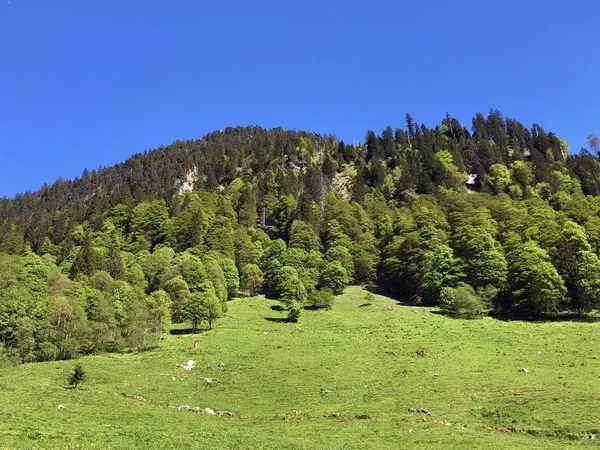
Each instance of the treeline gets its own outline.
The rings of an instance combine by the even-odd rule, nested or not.
[[[204,321],[208,326],[226,310],[227,300],[240,294],[269,293],[283,301],[291,320],[297,320],[303,307],[330,307],[333,297],[349,283],[375,283],[397,297],[439,306],[450,314],[473,317],[490,312],[522,317],[536,317],[567,312],[583,315],[596,309],[600,301],[600,240],[599,161],[585,150],[573,157],[565,141],[535,125],[529,129],[493,110],[487,117],[476,115],[470,132],[449,115],[433,130],[417,124],[407,115],[405,129],[386,128],[380,135],[368,131],[363,145],[348,145],[332,137],[278,129],[236,128],[210,134],[199,141],[181,142],[133,157],[118,166],[87,172],[72,182],[59,180],[51,187],[0,201],[0,246],[2,270],[0,292],[0,337],[4,351],[26,360],[66,358],[78,353],[153,346],[169,320],[189,322],[195,329]]]

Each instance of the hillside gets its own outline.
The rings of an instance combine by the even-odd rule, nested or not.
[[[180,142],[132,157],[120,165],[88,172],[72,182],[61,180],[36,192],[1,200],[0,210],[0,359],[15,362],[46,361],[108,351],[153,349],[170,323],[188,323],[194,328],[209,327],[227,311],[229,301],[241,295],[266,294],[281,301],[290,321],[301,321],[306,309],[325,308],[350,284],[369,284],[407,302],[437,306],[448,316],[478,318],[488,315],[529,319],[594,315],[600,304],[600,236],[599,161],[587,151],[572,156],[565,141],[536,124],[529,128],[492,110],[487,117],[477,113],[469,131],[449,115],[435,129],[419,125],[407,114],[405,129],[387,127],[380,135],[368,131],[363,145],[348,145],[331,136],[256,127],[232,128],[209,134],[200,140]]]
[[[306,449],[337,448],[394,448],[563,449],[595,444],[585,437],[599,432],[598,396],[594,394],[599,367],[597,345],[600,338],[597,323],[533,323],[487,319],[480,321],[451,319],[426,308],[399,307],[392,299],[377,295],[365,306],[366,291],[354,286],[336,300],[332,311],[308,311],[300,324],[279,322],[286,313],[272,310],[277,304],[262,297],[234,300],[217,329],[196,335],[167,334],[159,349],[145,353],[100,355],[79,359],[90,378],[76,389],[68,389],[66,379],[75,362],[67,361],[28,364],[0,371],[0,441],[6,448],[283,448]],[[187,351],[195,337],[199,340],[199,351]],[[197,365],[189,372],[181,366],[191,359]],[[187,410],[211,408],[215,415]]]

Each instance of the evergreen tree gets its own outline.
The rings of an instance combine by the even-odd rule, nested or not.
[[[75,366],[72,373],[69,375],[68,382],[73,388],[77,388],[79,384],[87,380],[87,374],[82,365],[78,363]]]
[[[71,275],[74,276],[80,273],[90,276],[96,268],[96,264],[94,252],[93,252],[91,236],[88,231],[84,236],[83,241],[76,258],[71,269]]]

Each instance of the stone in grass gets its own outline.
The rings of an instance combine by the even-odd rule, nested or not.
[[[367,414],[361,414],[359,415],[355,415],[356,419],[361,420],[371,420],[371,417]]]

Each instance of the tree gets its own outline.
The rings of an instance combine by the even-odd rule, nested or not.
[[[282,266],[280,259],[283,253],[286,249],[286,245],[283,239],[276,239],[264,252],[260,261],[260,267],[263,272],[264,276],[265,287],[269,290],[273,291],[277,291],[277,281],[278,271]]]
[[[199,245],[206,231],[207,225],[206,215],[203,211],[201,201],[198,195],[193,193],[186,193],[183,197],[183,206],[181,211],[175,216],[173,226],[177,241],[177,248],[181,251],[191,247],[195,247]]]
[[[199,290],[203,282],[207,280],[208,276],[204,265],[198,256],[197,256],[187,251],[176,256],[176,267],[177,267],[188,286],[190,291],[194,291]]]
[[[254,264],[247,264],[243,266],[241,271],[240,286],[242,290],[252,296],[256,295],[262,287],[264,280],[263,273],[258,265]]]
[[[212,325],[214,321],[222,316],[223,312],[222,306],[222,302],[218,298],[214,292],[209,289],[203,293],[202,301],[204,308],[204,318],[209,324],[209,329],[212,329]]]
[[[171,300],[171,312],[173,321],[177,323],[180,321],[180,315],[184,306],[191,297],[191,293],[188,285],[181,275],[175,277],[170,279],[165,283],[164,288]]]
[[[571,221],[567,221],[564,225],[560,236],[556,243],[556,253],[555,264],[559,273],[563,277],[570,301],[570,308],[581,316],[595,307],[600,300],[599,280],[600,261],[597,256],[592,250],[583,227]]]
[[[220,258],[218,262],[223,272],[225,283],[227,290],[227,299],[230,300],[238,296],[239,294],[240,283],[239,272],[236,266],[234,261],[228,258]]]
[[[207,275],[207,279],[212,285],[218,298],[223,302],[223,309],[226,310],[226,302],[228,298],[228,288],[226,282],[224,273],[220,265],[217,260],[212,257],[218,257],[218,255],[210,254],[204,259],[204,266]],[[206,290],[204,282],[199,289],[203,291]]]
[[[146,252],[141,252],[137,255],[140,262],[148,283],[148,292],[154,291],[162,287],[163,279],[165,275],[173,265],[175,257],[175,251],[169,247],[161,247],[154,250],[154,251],[151,255]]]
[[[258,261],[255,254],[255,249],[247,230],[242,227],[238,227],[234,233],[235,260],[238,268],[242,268],[246,264],[252,263],[256,264]]]
[[[508,287],[510,307],[513,312],[527,316],[536,316],[555,313],[564,299],[566,292],[563,280],[551,262],[547,252],[541,248],[533,241],[529,241],[523,244],[517,244],[508,256]]]
[[[284,266],[278,271],[277,282],[277,289],[280,294],[280,300],[284,306],[288,311],[288,319],[293,322],[297,321],[301,311],[301,305],[305,303],[307,294],[304,286],[300,280],[297,272],[295,268],[288,266]]]
[[[302,249],[308,252],[312,250],[320,250],[321,246],[320,239],[311,226],[303,221],[297,220],[292,223],[290,231],[290,236],[289,247]]]
[[[509,169],[505,165],[501,164],[493,164],[489,169],[489,175],[487,175],[485,179],[485,183],[493,193],[498,194],[503,192],[507,189],[511,181]]]
[[[23,233],[18,230],[15,224],[11,225],[9,230],[0,240],[0,252],[4,252],[10,254],[21,254],[24,248],[24,237]]]
[[[217,216],[211,225],[205,240],[206,245],[209,250],[217,251],[226,257],[233,259],[235,257],[234,240],[233,242],[234,232],[231,219],[223,216]]]
[[[170,322],[171,316],[170,314],[171,300],[168,294],[163,290],[158,290],[150,294],[147,299],[147,303],[150,323],[149,322],[150,328],[155,332],[156,336],[160,336],[161,332],[167,327]]]
[[[322,288],[329,288],[334,294],[338,295],[342,294],[349,281],[346,269],[342,265],[339,261],[329,261],[325,263],[320,275],[319,284]]]
[[[495,242],[492,236],[479,223],[478,226],[467,225],[458,227],[455,233],[455,242],[456,254],[463,260],[466,278],[471,286],[475,289],[489,285],[492,285],[500,289],[504,287],[507,275],[507,263],[499,243]]]
[[[403,236],[394,236],[389,244],[384,251],[384,255],[381,280],[388,290],[398,296],[403,296],[409,298],[417,294],[421,276],[421,270],[425,256],[424,243],[418,231],[414,231],[408,233]]]
[[[141,250],[143,249],[150,250],[155,246],[165,241],[171,229],[171,222],[166,204],[164,200],[155,200],[151,202],[140,202],[134,209],[131,224],[131,231],[134,238],[132,244],[132,250]]]
[[[119,250],[117,246],[113,241],[109,245],[106,260],[106,269],[114,279],[121,279],[124,273],[124,268],[122,258]]]
[[[82,273],[88,276],[92,274],[96,267],[95,255],[92,246],[91,234],[88,231],[84,236],[82,244],[76,257],[71,270],[71,274],[73,277],[79,273]]]
[[[581,251],[578,255],[578,262],[573,279],[574,286],[571,291],[571,309],[577,312],[579,316],[583,316],[584,314],[596,309],[600,308],[600,259],[596,254],[591,251]]]
[[[348,281],[354,277],[355,266],[354,265],[354,260],[348,248],[340,245],[335,246],[330,248],[324,255],[324,259],[330,262],[336,262],[340,263],[345,270]]]
[[[440,245],[432,251],[426,252],[424,256],[424,264],[421,273],[421,279],[419,291],[426,302],[438,304],[441,290],[446,287],[454,287],[463,275],[461,272],[461,266],[458,260],[454,256],[452,249],[446,245]]]
[[[79,363],[75,365],[72,373],[69,375],[68,380],[69,383],[74,389],[78,387],[79,384],[87,380],[87,374],[83,368],[82,364]]]
[[[205,320],[209,323],[209,328],[212,329],[212,324],[214,320],[222,316],[221,302],[217,296],[214,289],[209,283],[204,283],[204,291],[194,292],[189,300],[183,307],[181,315],[182,319],[191,323],[195,334],[198,330],[198,325]]]
[[[292,222],[298,206],[296,199],[291,195],[284,195],[280,197],[278,202],[275,206],[273,213],[273,217],[278,228],[281,236],[287,236],[289,228]]]
[[[594,133],[592,133],[587,136],[587,142],[593,152],[597,154],[600,154],[600,138]]]
[[[327,222],[326,243],[326,247],[327,249],[338,246],[349,248],[352,243],[350,239],[343,229],[341,225],[338,220],[334,219]]]
[[[81,304],[83,299],[77,298],[77,294],[71,294],[71,297],[59,296],[53,297],[50,306],[50,311],[45,323],[45,328],[42,333],[47,336],[47,340],[53,344],[57,349],[57,359],[69,359],[78,355],[87,339],[90,331],[89,324],[83,308]]]

